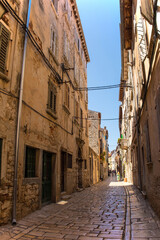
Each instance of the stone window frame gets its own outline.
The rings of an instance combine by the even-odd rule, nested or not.
[[[50,80],[52,79],[49,79],[48,84],[48,95],[47,106],[47,110],[46,110],[48,114],[50,114],[53,118],[57,119],[57,88],[55,84]]]
[[[0,78],[6,81],[7,83],[10,79],[9,78],[9,64],[10,60],[11,46],[12,35],[10,30],[7,25],[2,21],[4,20],[0,20],[0,59],[2,63],[3,61],[3,66],[0,66]],[[3,40],[3,55],[5,55],[5,56],[2,60],[1,56],[2,58],[1,46]],[[3,31],[3,36],[2,34]],[[1,68],[2,67],[2,70]]]
[[[24,164],[24,178],[27,179],[34,179],[39,177],[38,167],[39,157],[39,149],[35,147],[29,145],[25,145],[25,152],[24,150],[25,154],[24,155],[25,159]],[[27,172],[28,170],[26,169],[27,165],[27,150],[31,149],[29,150],[33,149],[32,150],[34,149],[35,151],[35,155],[34,164],[30,167],[34,167],[34,169],[31,175],[30,176]]]

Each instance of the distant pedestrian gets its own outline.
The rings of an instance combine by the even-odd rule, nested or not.
[[[120,174],[118,170],[117,177],[117,181],[120,181]]]

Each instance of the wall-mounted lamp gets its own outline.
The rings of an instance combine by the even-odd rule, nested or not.
[[[3,5],[2,1],[0,0],[0,19],[2,19],[3,15],[7,13],[8,12],[7,8]]]

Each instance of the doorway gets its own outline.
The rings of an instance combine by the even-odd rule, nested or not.
[[[61,153],[61,192],[64,192],[66,189],[66,180],[67,168],[67,164],[66,166],[67,162],[67,153],[63,151]]]
[[[52,187],[52,153],[44,151],[43,154],[42,171],[42,203],[43,203],[51,201]]]

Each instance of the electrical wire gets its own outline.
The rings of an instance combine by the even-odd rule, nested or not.
[[[76,91],[89,91],[102,90],[113,89],[114,88],[125,87],[132,88],[132,86],[131,85],[123,84],[125,85],[120,84],[116,84],[116,85],[101,86],[93,87],[79,88],[75,88]]]
[[[134,116],[129,116],[131,117],[126,117],[122,118],[118,119],[120,118],[110,118],[106,119],[94,118],[87,118],[73,117],[76,119],[82,119],[91,121],[94,120],[92,121],[96,120],[99,121],[97,120],[102,121],[108,121],[121,120],[129,120],[127,119],[131,120],[129,119],[136,117]]]

